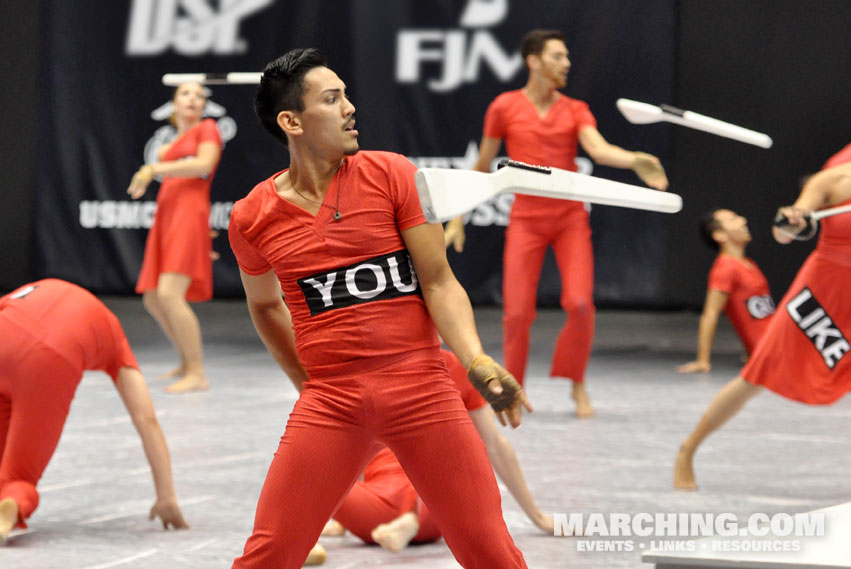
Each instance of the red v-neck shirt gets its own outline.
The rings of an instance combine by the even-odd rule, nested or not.
[[[741,260],[727,254],[718,254],[709,275],[708,288],[721,291],[729,295],[725,308],[725,312],[749,353],[751,353],[767,328],[775,309],[770,293],[767,280],[754,261],[750,259]]]
[[[229,227],[230,242],[240,268],[249,275],[261,275],[273,269],[279,280],[293,319],[297,351],[302,364],[314,375],[334,374],[344,364],[350,371],[355,360],[366,358],[378,361],[419,350],[439,347],[436,331],[420,294],[410,294],[351,305],[312,314],[299,280],[336,271],[406,249],[400,231],[425,223],[414,182],[416,167],[403,156],[387,152],[361,151],[347,158],[331,181],[322,206],[315,216],[278,195],[274,180],[285,171],[279,172],[259,184],[243,199],[234,204]],[[342,218],[335,222],[334,213],[338,203]]]
[[[484,136],[504,140],[508,156],[515,160],[572,171],[577,171],[575,160],[578,149],[578,135],[581,129],[589,126],[596,128],[596,120],[585,102],[557,93],[558,98],[542,117],[530,99],[520,89],[499,94],[487,108],[484,124]],[[545,213],[560,200],[521,195],[517,195],[513,207],[514,212]],[[574,207],[582,207],[581,202],[571,202]]]

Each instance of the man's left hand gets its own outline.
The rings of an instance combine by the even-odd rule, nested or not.
[[[521,424],[523,407],[529,412],[533,411],[532,407],[522,388],[513,376],[503,367],[486,354],[482,354],[473,359],[468,369],[468,376],[471,382],[492,407],[500,423],[504,426],[509,422],[514,429]]]
[[[636,152],[631,167],[639,178],[646,184],[651,187],[664,192],[668,186],[668,180],[665,171],[658,158],[650,154],[640,152]]]

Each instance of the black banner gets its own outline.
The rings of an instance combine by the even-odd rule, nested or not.
[[[519,52],[520,37],[530,29],[543,26],[564,31],[572,63],[566,94],[588,102],[603,135],[613,144],[657,154],[665,164],[669,155],[669,128],[659,125],[638,127],[628,124],[615,108],[615,99],[623,97],[654,103],[674,102],[675,1],[638,3],[555,0],[349,0],[276,1],[272,0],[92,0],[82,3],[44,0],[41,12],[41,64],[34,230],[38,275],[65,278],[100,293],[131,292],[140,268],[145,237],[155,209],[155,183],[141,202],[131,202],[125,192],[132,174],[171,133],[167,122],[171,90],[160,84],[164,72],[260,71],[266,62],[294,47],[317,46],[328,55],[331,66],[345,82],[356,106],[361,148],[390,150],[408,155],[417,166],[472,167],[487,105],[500,92],[521,87],[526,78]],[[257,183],[288,164],[287,152],[261,128],[252,111],[254,89],[250,86],[213,86],[206,113],[217,120],[226,147],[212,187],[211,227],[220,233],[213,246],[222,256],[213,266],[216,296],[241,295],[238,272],[225,235],[231,206]],[[668,224],[665,215],[599,206],[592,212],[596,261],[596,299],[600,303],[653,305],[661,302]],[[506,196],[476,209],[469,217],[467,249],[461,254],[450,253],[450,262],[475,303],[500,303],[502,239],[511,199]],[[552,258],[548,258],[540,287],[542,304],[557,304],[559,280]],[[593,174],[639,184],[632,172],[600,168]],[[580,158],[580,171],[591,172],[591,161]]]

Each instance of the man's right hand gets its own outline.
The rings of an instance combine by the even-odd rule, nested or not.
[[[479,354],[470,364],[468,370],[468,377],[473,385],[491,406],[503,427],[510,423],[513,428],[517,428],[521,424],[523,407],[529,412],[533,411],[532,407],[522,388],[515,378],[503,367],[485,354]]]
[[[145,164],[135,173],[127,190],[127,194],[131,196],[132,199],[139,199],[144,195],[148,186],[153,180],[156,174],[152,166],[148,164]]]
[[[679,373],[685,374],[690,373],[697,373],[708,372],[712,369],[710,363],[695,360],[677,367],[676,370]]]
[[[448,221],[444,229],[444,235],[447,248],[451,245],[457,253],[462,253],[466,238],[463,217],[459,217]]]

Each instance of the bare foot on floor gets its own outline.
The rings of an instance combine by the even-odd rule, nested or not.
[[[372,539],[382,547],[392,552],[397,553],[404,549],[416,535],[419,529],[419,525],[417,515],[412,512],[408,512],[388,523],[377,526],[371,533]]]
[[[171,393],[181,393],[193,391],[202,391],[209,388],[209,382],[204,374],[190,373],[185,375],[177,381],[165,387],[164,391]]]
[[[166,372],[157,376],[157,379],[163,380],[166,379],[179,378],[183,376],[187,373],[185,366],[181,365],[168,372]]]
[[[594,411],[587,393],[584,382],[574,382],[571,397],[576,402],[576,416],[579,418],[589,418],[593,416]]]
[[[322,564],[326,561],[327,557],[327,553],[323,546],[318,543],[310,550],[307,558],[302,566],[313,566]]]
[[[687,452],[681,447],[676,457],[674,469],[674,488],[680,490],[688,490],[692,491],[698,488],[696,482],[693,469],[692,460],[693,455]]]
[[[18,518],[18,504],[11,498],[6,498],[0,501],[0,545],[5,544],[10,532],[17,522]]]
[[[324,537],[334,537],[343,536],[346,531],[344,527],[340,523],[333,519],[330,519],[326,524],[322,531],[320,535]]]

